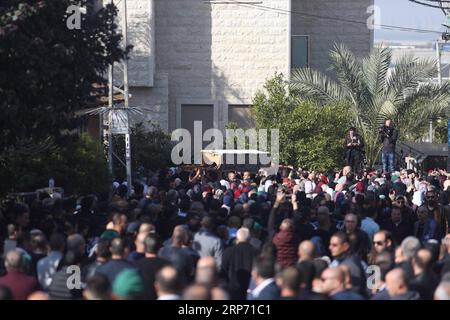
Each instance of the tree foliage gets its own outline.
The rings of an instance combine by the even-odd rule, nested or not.
[[[0,107],[2,113],[0,120],[0,153],[1,169],[0,176],[8,177],[2,188],[17,191],[22,191],[48,184],[48,173],[45,168],[49,161],[54,161],[56,166],[66,166],[68,172],[65,176],[74,178],[68,190],[80,191],[81,185],[90,191],[96,184],[89,176],[97,176],[96,166],[104,162],[104,158],[93,159],[92,145],[83,138],[69,137],[78,124],[74,112],[92,105],[96,98],[93,94],[93,86],[102,87],[105,83],[105,72],[110,63],[124,58],[127,52],[120,48],[121,36],[116,33],[117,26],[114,20],[118,10],[112,5],[108,5],[99,11],[81,15],[81,28],[71,30],[66,26],[67,9],[71,4],[86,6],[88,1],[60,0],[1,0],[0,5]],[[87,167],[83,168],[71,162],[75,158]],[[77,175],[72,169],[82,170]],[[57,181],[65,181],[63,175]],[[103,174],[97,177],[102,180]]]
[[[343,141],[347,128],[345,124],[349,122],[349,116],[346,106],[337,104],[328,104],[320,107],[314,102],[300,100],[293,92],[289,93],[287,84],[281,73],[266,81],[263,91],[258,92],[254,98],[252,110],[258,128],[264,128],[269,129],[276,128],[280,129],[280,163],[294,165],[306,168],[324,171],[333,170],[342,166],[344,158]]]
[[[44,1],[22,0],[2,0],[0,7],[0,88],[0,107],[2,111],[0,125],[3,129],[0,138],[0,148],[14,144],[23,138],[41,139],[50,136],[58,137],[66,129],[73,129],[76,124],[72,112],[86,107],[92,100],[92,84],[97,83],[104,83],[103,73],[110,62],[120,60],[125,54],[120,48],[120,35],[115,34],[116,25],[113,20],[117,9],[110,5],[95,14],[82,16],[81,29],[69,30],[66,24],[66,10],[71,3],[84,5],[87,1],[55,0]]]
[[[111,179],[105,157],[100,143],[87,135],[81,136],[64,136],[61,144],[55,144],[53,139],[47,139],[44,146],[31,141],[19,148],[11,148],[3,153],[0,162],[0,179],[2,183],[0,187],[0,196],[9,192],[30,192],[48,186],[49,179],[53,178],[57,186],[63,188],[66,194],[81,194],[105,192],[109,190]]]
[[[347,105],[352,117],[352,124],[356,126],[365,141],[366,153],[369,165],[373,166],[379,157],[381,146],[377,138],[379,129],[387,118],[391,118],[400,133],[400,139],[415,141],[422,138],[426,132],[429,119],[444,117],[447,109],[450,96],[450,85],[447,81],[441,86],[428,82],[435,76],[436,65],[435,61],[416,58],[409,55],[404,56],[394,62],[392,58],[392,51],[388,48],[374,48],[366,58],[359,59],[343,45],[336,45],[330,53],[331,68],[334,73],[335,80],[318,71],[307,68],[294,71],[291,80],[291,89],[304,99],[312,99],[319,104],[340,103]]]
[[[137,123],[131,130],[130,138],[132,165],[132,170],[134,178],[145,177],[149,171],[153,171],[171,166],[172,164],[171,158],[172,144],[170,135],[161,130],[157,125],[150,123],[147,129],[144,123]],[[125,163],[125,152],[124,135],[114,136],[114,142],[115,152]],[[116,159],[114,159],[114,175],[123,179],[126,177],[125,167]]]

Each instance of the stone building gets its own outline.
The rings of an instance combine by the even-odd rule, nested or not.
[[[293,67],[309,66],[326,72],[329,66],[328,53],[334,42],[344,43],[359,56],[367,55],[373,44],[373,31],[364,24],[370,16],[368,9],[375,0],[285,0],[239,1],[235,0],[221,1],[189,0],[127,0],[129,41],[134,47],[129,66],[130,91],[132,95],[129,104],[148,108],[143,121],[151,120],[168,132],[181,127],[192,130],[194,120],[203,120],[203,130],[214,127],[223,129],[229,120],[236,122],[243,127],[253,126],[249,113],[249,106],[255,93],[263,87],[265,80],[278,72],[288,75]],[[354,23],[347,20],[361,22]]]

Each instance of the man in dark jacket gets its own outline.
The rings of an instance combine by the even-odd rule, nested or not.
[[[236,238],[236,245],[228,248],[225,250],[223,255],[221,272],[223,277],[227,279],[229,292],[231,299],[244,300],[246,296],[247,289],[250,281],[253,261],[258,256],[258,250],[253,247],[249,242],[250,236],[250,231],[246,228],[242,228],[237,231]]]
[[[345,230],[349,237],[351,246],[351,252],[356,255],[362,260],[365,261],[367,260],[367,256],[369,252],[370,246],[370,241],[368,236],[366,232],[360,229],[360,225],[359,221],[358,216],[352,213],[345,214],[344,222]]]
[[[379,133],[379,139],[383,146],[382,149],[382,163],[384,172],[393,172],[395,164],[395,150],[396,144],[398,137],[398,130],[393,127],[392,119],[387,119],[384,126],[380,128]]]
[[[364,300],[364,298],[358,293],[346,288],[345,279],[345,274],[338,266],[333,268],[327,268],[322,274],[322,292],[328,295],[331,299],[336,300]]]
[[[362,263],[361,259],[357,256],[351,253],[351,247],[349,237],[346,233],[342,232],[337,232],[331,237],[330,242],[330,250],[332,255],[335,260],[331,263],[330,267],[336,267],[342,265],[346,266],[350,274],[350,278],[353,291],[357,292],[363,296],[367,296],[366,283],[366,277]]]
[[[438,201],[438,193],[434,190],[428,190],[426,193],[425,202],[425,206],[428,210],[428,215],[434,219],[437,225],[436,236],[435,234],[436,239],[440,239],[444,237],[450,230],[449,222],[450,218],[450,207],[445,205],[441,205]]]
[[[386,230],[391,232],[395,242],[399,245],[408,236],[413,235],[414,231],[414,226],[412,221],[403,219],[401,209],[395,206],[391,211],[391,218],[382,225],[382,229]]]
[[[414,257],[412,261],[412,265],[414,270],[415,278],[410,284],[411,289],[418,292],[422,300],[433,300],[434,292],[439,283],[439,280],[436,274],[431,270],[432,260],[432,253],[427,249],[420,249]]]
[[[141,259],[135,263],[143,279],[147,298],[151,300],[156,300],[156,293],[154,288],[155,276],[158,271],[164,267],[170,264],[170,262],[157,256],[160,248],[160,242],[158,237],[153,234],[148,234],[144,241],[145,254],[145,258]]]
[[[357,133],[355,127],[351,127],[347,136],[346,136],[344,144],[347,152],[346,157],[346,161],[349,166],[351,166],[353,172],[358,172],[363,169],[364,153],[363,151],[364,145],[362,137]]]
[[[116,277],[120,272],[126,269],[135,269],[135,265],[131,262],[126,259],[129,252],[129,248],[124,239],[117,237],[111,241],[110,249],[111,253],[111,259],[107,262],[96,269],[96,273],[100,273],[105,275],[107,277],[111,284],[113,284]]]
[[[274,279],[275,273],[275,265],[274,261],[270,258],[260,256],[260,257],[256,259],[252,272],[252,277],[256,285],[256,286],[251,292],[249,298],[251,300],[278,300],[280,297],[280,290],[276,284]]]
[[[417,209],[418,221],[414,225],[414,236],[421,241],[422,245],[426,244],[428,240],[434,239],[437,240],[437,224],[433,216],[428,215],[428,209],[424,206],[422,206]]]
[[[391,300],[419,300],[419,294],[415,291],[411,291],[408,286],[406,275],[402,268],[397,268],[390,271],[386,276],[386,289],[388,293]]]

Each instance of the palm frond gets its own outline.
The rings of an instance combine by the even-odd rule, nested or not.
[[[373,96],[377,96],[382,95],[386,87],[387,78],[387,74],[391,63],[392,55],[392,51],[388,48],[383,48],[379,47],[372,50],[368,57],[364,58],[362,63],[362,67],[364,79],[368,89]]]
[[[363,78],[362,65],[350,50],[344,45],[335,44],[333,49],[330,52],[331,69],[335,71],[338,81],[353,99],[355,104],[361,101],[361,95],[364,94],[364,83]]]
[[[312,98],[322,103],[335,102],[341,103],[343,101],[347,100],[346,94],[338,84],[325,75],[318,71],[308,68],[301,69],[297,69],[292,72],[290,84],[290,88],[300,95],[301,98]]]
[[[386,90],[394,94],[394,102],[403,100],[403,97],[414,93],[420,83],[433,77],[436,73],[436,62],[429,59],[421,59],[415,58],[411,55],[403,55],[397,60],[389,77],[387,83]]]

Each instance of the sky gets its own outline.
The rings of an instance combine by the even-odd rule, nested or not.
[[[381,24],[423,29],[443,31],[445,28],[441,26],[446,20],[444,13],[440,9],[430,8],[413,3],[407,0],[375,0],[375,4],[380,8],[380,12]],[[414,32],[406,32],[387,30],[380,29],[382,30],[375,30],[375,40],[392,40],[396,41],[401,40],[413,40],[422,41],[435,40],[440,35],[436,34],[422,34]]]

